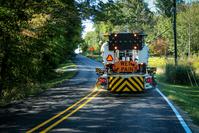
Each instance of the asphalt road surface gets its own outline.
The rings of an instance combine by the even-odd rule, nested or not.
[[[78,74],[72,79],[67,81],[58,87],[50,89],[38,96],[28,98],[22,102],[10,105],[4,108],[0,108],[0,132],[4,133],[8,132],[12,133],[27,132],[49,132],[88,133],[141,133],[145,132],[158,133],[184,133],[185,131],[171,108],[159,93],[155,89],[149,90],[140,94],[112,94],[103,88],[96,88],[95,84],[97,76],[95,73],[95,67],[103,67],[101,63],[89,59],[80,55],[77,55],[76,60],[78,67]]]

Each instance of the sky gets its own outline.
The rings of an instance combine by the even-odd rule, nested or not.
[[[85,20],[87,21],[82,21],[82,26],[83,24],[84,28],[82,36],[84,39],[85,34],[90,31],[94,31],[93,24],[93,22],[89,20]],[[148,6],[151,11],[155,11],[156,10],[155,5],[155,0],[146,0],[144,1],[148,3]],[[103,0],[105,1],[107,0]]]

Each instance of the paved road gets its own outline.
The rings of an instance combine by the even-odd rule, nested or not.
[[[177,133],[181,133],[185,132],[174,113],[166,102],[155,89],[146,91],[145,93],[139,94],[126,94],[120,95],[116,94],[112,94],[103,89],[94,91],[91,95],[83,100],[79,105],[72,110],[57,117],[42,127],[34,131],[37,132],[42,131],[54,124],[50,132],[61,132],[76,133],[80,132],[99,133],[132,133],[153,132]],[[42,123],[60,112],[69,108],[75,103],[91,92],[94,87],[97,75],[95,73],[95,67],[102,67],[101,64],[90,59],[78,55],[76,58],[76,62],[78,65],[78,74],[72,79],[55,88],[50,89],[47,91],[36,97],[31,97],[20,103],[11,105],[8,107],[0,109],[0,132],[25,132]],[[68,114],[71,117],[67,117]]]

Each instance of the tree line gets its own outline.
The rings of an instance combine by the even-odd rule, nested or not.
[[[54,69],[61,63],[69,59],[73,56],[73,52],[81,41],[81,34],[82,30],[81,21],[83,15],[82,10],[84,8],[80,7],[86,2],[78,2],[74,0],[0,0],[0,91],[2,96],[4,90],[18,89],[19,91],[23,91],[29,87],[36,84],[50,79]]]
[[[146,43],[150,46],[151,55],[162,56],[172,56],[174,51],[173,40],[173,10],[173,4],[171,0],[156,0],[155,4],[157,11],[153,12],[149,9],[147,3],[143,0],[125,0],[119,1],[110,1],[106,3],[101,2],[95,12],[97,14],[93,18],[95,31],[92,31],[85,36],[85,41],[82,49],[86,50],[89,47],[95,47],[96,51],[99,51],[100,44],[99,41],[105,42],[107,40],[103,35],[104,33],[117,32],[126,32],[139,31],[143,31],[147,34]],[[199,40],[197,36],[199,35],[198,27],[199,17],[198,18],[199,10],[199,2],[195,1],[191,3],[187,3],[183,0],[177,1],[177,34],[178,52],[178,56],[198,55],[199,48],[198,44]]]
[[[103,34],[109,32],[122,32],[126,31],[131,32],[135,30],[145,31],[148,35],[146,41],[150,46],[153,55],[172,55],[173,51],[172,20],[172,5],[170,0],[156,0],[156,5],[158,9],[157,13],[152,12],[148,7],[147,3],[143,0],[109,0],[105,2],[102,0],[0,0],[0,91],[2,95],[4,90],[16,89],[23,91],[29,87],[33,86],[38,83],[49,80],[53,71],[60,63],[73,57],[74,51],[80,43],[83,50],[87,51],[89,47],[94,47],[99,54],[100,42],[107,41]],[[197,27],[199,26],[199,18],[198,14],[199,10],[199,3],[195,2],[188,4],[181,0],[178,3],[177,27],[178,33],[178,51],[179,55],[193,54],[197,54],[199,49],[198,41],[199,32]],[[84,19],[91,19],[94,23],[95,31],[91,32],[86,35],[84,40],[82,40],[81,35],[83,28],[81,24]]]

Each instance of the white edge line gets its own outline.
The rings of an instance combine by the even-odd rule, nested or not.
[[[189,127],[186,123],[183,118],[180,114],[176,109],[174,106],[162,92],[157,88],[156,89],[156,90],[165,100],[171,108],[180,122],[186,133],[192,133],[192,132]]]

